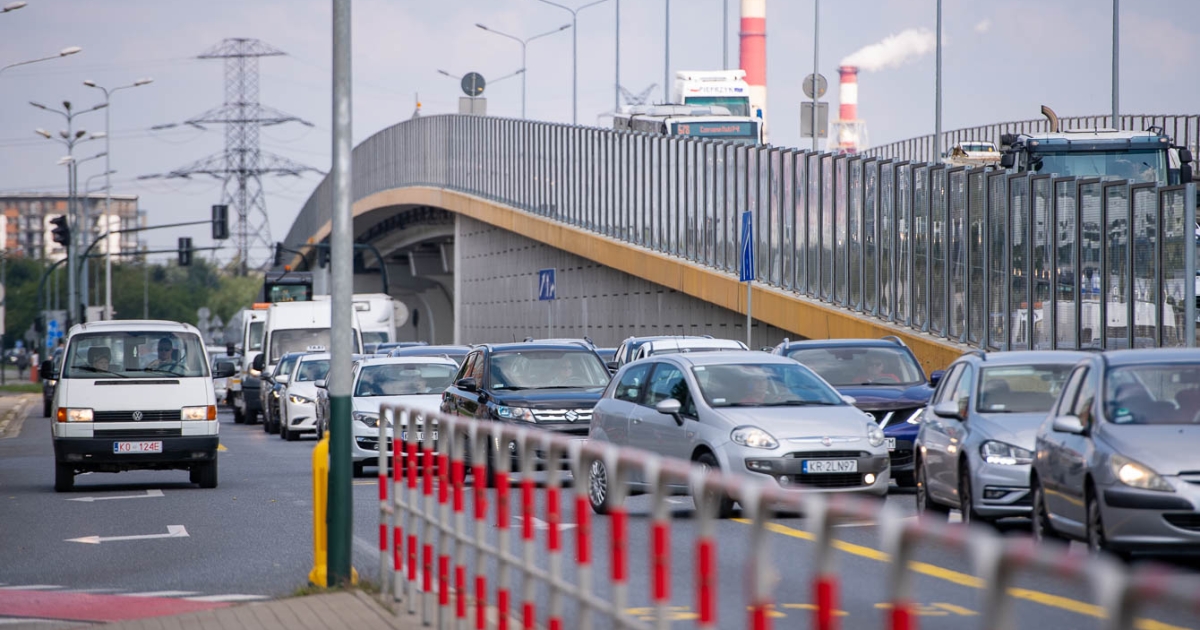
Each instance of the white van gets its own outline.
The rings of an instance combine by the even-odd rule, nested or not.
[[[64,492],[72,489],[75,475],[81,472],[117,472],[136,469],[189,470],[191,481],[205,488],[217,487],[218,423],[213,378],[231,376],[234,369],[231,363],[222,363],[213,371],[198,329],[190,325],[164,321],[121,320],[79,324],[69,331],[64,358],[56,376],[48,362],[42,365],[43,377],[58,378],[52,409],[52,435],[56,460],[55,491]]]
[[[283,355],[290,352],[325,351],[331,347],[331,302],[327,300],[316,300],[307,302],[272,303],[268,309],[262,353],[253,359],[252,366],[254,372],[270,374]],[[356,316],[352,321],[354,348],[354,354],[362,351],[362,337]]]
[[[235,423],[254,423],[256,417],[262,413],[260,391],[261,385],[260,378],[251,372],[252,361],[262,351],[265,333],[268,303],[255,303],[252,308],[241,311],[239,315],[242,319],[240,351],[241,356],[236,375],[230,379],[228,401],[233,410]]]

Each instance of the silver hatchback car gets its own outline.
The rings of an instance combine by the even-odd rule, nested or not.
[[[1038,431],[1032,477],[1034,535],[1039,539],[1057,537],[1083,539],[1094,552],[1104,549],[1121,554],[1136,551],[1200,551],[1200,351],[1193,349],[1147,349],[1105,352],[1086,359],[1073,369],[1050,415]]]
[[[854,407],[818,375],[791,359],[755,351],[661,355],[627,364],[614,377],[594,411],[588,439],[637,448],[776,483],[784,487],[827,492],[852,491],[884,496],[890,480],[889,457],[883,433],[871,417]],[[603,514],[615,507],[609,488],[610,477],[602,461],[594,461],[589,467],[589,498],[595,512]],[[642,478],[629,479],[631,493],[649,491]],[[732,513],[733,501],[727,498],[720,505],[719,514],[725,518]],[[671,488],[678,493],[691,493],[686,486]]]

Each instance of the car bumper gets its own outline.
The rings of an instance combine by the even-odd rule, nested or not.
[[[763,456],[761,450],[738,447],[727,456],[735,463],[733,469],[755,477],[764,477],[772,480],[783,488],[807,492],[847,492],[864,493],[882,496],[886,494],[891,480],[890,457],[883,453],[873,453],[866,456],[844,458],[856,461],[856,470],[852,472],[824,473],[807,473],[804,469],[804,461],[821,461],[828,458],[808,458],[797,456],[779,457]]]
[[[53,440],[56,462],[73,465],[80,470],[103,468],[114,470],[126,470],[144,468],[155,469],[187,468],[190,464],[216,460],[219,441],[218,435],[198,436],[135,438],[57,438]],[[114,442],[162,441],[162,453],[114,453]]]
[[[316,431],[316,407],[312,404],[298,404],[289,401],[279,403],[287,406],[286,412],[286,417],[289,432],[299,432]]]
[[[975,511],[981,516],[989,518],[999,518],[1013,516],[1025,516],[1031,513],[1032,499],[1029,484],[1031,465],[1002,466],[983,462],[978,464],[972,472],[972,485]]]
[[[1115,485],[1101,488],[1101,508],[1107,542],[1113,549],[1126,551],[1155,550],[1188,551],[1200,553],[1200,487],[1174,479],[1169,479],[1176,492],[1149,491]]]
[[[889,451],[891,474],[893,478],[904,476],[911,476],[914,472],[914,442],[910,439],[896,438],[896,445],[894,450]]]

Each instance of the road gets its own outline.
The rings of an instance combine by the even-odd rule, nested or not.
[[[47,423],[35,405],[17,436],[0,440],[0,599],[0,618],[17,615],[53,617],[63,600],[48,599],[42,612],[14,603],[33,591],[82,598],[111,613],[111,598],[143,594],[137,601],[206,602],[221,603],[288,596],[304,586],[311,563],[311,439],[290,443],[264,433],[259,426],[236,425],[229,414],[221,412],[221,482],[216,490],[201,490],[188,483],[186,472],[138,472],[83,475],[70,494],[53,493],[53,458]],[[887,570],[875,523],[863,522],[839,526],[838,568],[842,576],[842,628],[884,627]],[[922,549],[918,558],[917,595],[922,628],[956,628],[980,624],[983,592],[966,558],[947,550]],[[810,584],[813,547],[804,518],[783,515],[775,520],[770,541],[777,577],[776,627],[795,627],[812,619]],[[1086,587],[1067,585],[1054,576],[1023,575],[1012,592],[1018,627],[1094,628],[1100,623]],[[718,612],[722,628],[745,624],[743,567],[748,551],[749,524],[735,519],[717,523],[719,558]],[[695,529],[690,498],[672,498],[671,614],[677,627],[689,627],[695,613],[693,549]],[[649,597],[649,497],[630,498],[630,607],[643,619],[655,618]],[[377,579],[377,493],[372,479],[355,479],[354,563],[364,578]],[[1198,617],[1150,608],[1139,625],[1143,630],[1200,627]],[[597,591],[606,596],[608,518],[594,517]],[[913,498],[907,493],[889,497],[908,519],[914,516]],[[574,576],[574,537],[565,535],[565,574]],[[547,566],[545,531],[538,531],[535,554],[540,566]],[[544,587],[538,591],[539,622],[544,623],[548,603]],[[519,554],[519,521],[513,520],[513,551]],[[579,614],[571,604],[565,610],[568,628]],[[1009,535],[1019,535],[1025,526],[1019,521],[1006,529]],[[520,575],[513,571],[514,599],[520,592]],[[574,522],[573,509],[564,504],[564,522]],[[496,568],[490,562],[488,583],[495,584]],[[488,527],[493,543],[497,529]],[[86,612],[71,618],[88,619]]]

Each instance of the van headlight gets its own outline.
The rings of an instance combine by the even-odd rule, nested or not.
[[[1167,492],[1174,492],[1174,488],[1169,485],[1163,478],[1147,466],[1121,455],[1112,454],[1109,463],[1113,473],[1120,482],[1128,486],[1142,489]]]
[[[93,422],[93,410],[90,408],[66,408],[60,407],[57,411],[56,421],[61,422]]]
[[[734,443],[751,448],[768,449],[773,449],[778,448],[779,444],[777,440],[767,432],[758,427],[748,426],[742,426],[734,429],[731,433],[731,439]]]
[[[879,447],[884,443],[885,439],[884,433],[880,427],[873,423],[867,423],[867,433],[869,444],[873,447]]]
[[[181,410],[181,420],[190,421],[217,420],[217,410],[215,405],[197,406],[183,407]]]

